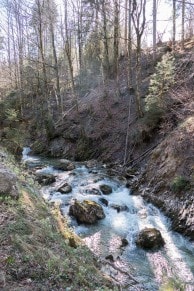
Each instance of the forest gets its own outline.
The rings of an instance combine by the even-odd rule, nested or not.
[[[194,283],[194,0],[4,0],[0,0],[0,215],[0,290],[9,290],[105,290],[193,291]]]

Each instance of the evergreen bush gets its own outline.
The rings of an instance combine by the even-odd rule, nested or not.
[[[175,69],[175,61],[173,56],[169,53],[166,53],[162,58],[161,62],[158,63],[156,67],[156,71],[153,75],[150,81],[149,93],[148,94],[145,100],[145,110],[147,114],[154,115],[154,121],[155,121],[157,114],[159,120],[165,111],[168,105],[167,98],[165,98],[165,94],[174,83]]]

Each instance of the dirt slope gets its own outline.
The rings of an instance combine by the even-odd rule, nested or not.
[[[172,219],[173,229],[185,234],[189,236],[194,241],[194,116],[188,118],[182,123],[153,151],[146,167],[143,175],[139,182],[139,193],[149,201],[158,206]]]

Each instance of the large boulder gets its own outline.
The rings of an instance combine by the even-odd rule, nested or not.
[[[105,218],[105,215],[102,206],[95,202],[90,200],[85,200],[82,202],[76,201],[75,199],[74,204],[71,205],[69,210],[69,214],[73,216],[77,219],[78,222],[89,224],[93,224],[97,222],[97,220]]]
[[[100,185],[100,189],[103,194],[106,195],[111,194],[112,193],[112,189],[111,186],[105,184],[101,184],[103,185]]]
[[[5,168],[0,168],[0,197],[4,197],[9,196],[12,198],[17,199],[19,198],[19,194],[17,184],[17,177],[11,172]]]
[[[56,168],[63,171],[71,171],[75,169],[75,165],[70,161],[65,159],[60,159],[57,163],[55,167]]]
[[[144,249],[146,249],[148,250],[161,248],[164,244],[165,243],[159,230],[158,230],[154,228],[146,228],[141,231],[140,232],[137,238],[136,243],[138,246]]]

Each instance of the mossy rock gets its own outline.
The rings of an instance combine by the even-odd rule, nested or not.
[[[105,218],[105,215],[102,206],[95,202],[90,200],[85,200],[82,202],[75,200],[74,204],[70,206],[69,213],[70,215],[74,216],[77,220],[79,222],[88,224],[92,224],[96,223],[99,219],[101,219]]]

